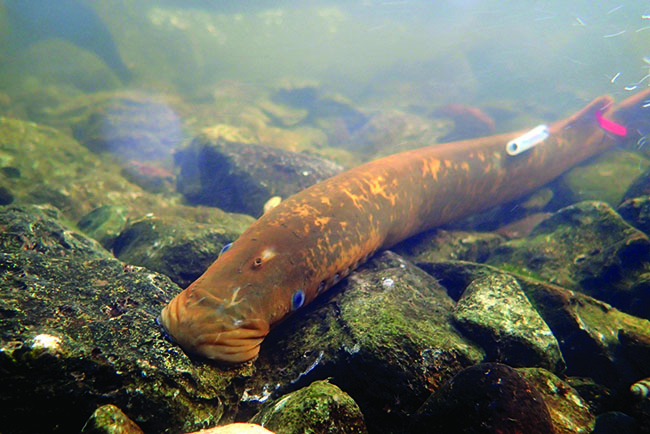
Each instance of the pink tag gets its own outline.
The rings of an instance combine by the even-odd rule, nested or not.
[[[618,136],[625,137],[627,134],[627,128],[624,126],[613,121],[604,118],[600,110],[596,112],[596,116],[599,126],[604,130]]]

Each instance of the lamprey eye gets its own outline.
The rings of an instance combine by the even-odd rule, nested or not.
[[[232,245],[232,242],[222,246],[224,247],[220,250],[219,255],[220,256],[228,250],[229,250]]]
[[[296,310],[299,308],[304,304],[305,300],[305,295],[303,291],[302,290],[298,290],[293,294],[292,299],[292,310]]]

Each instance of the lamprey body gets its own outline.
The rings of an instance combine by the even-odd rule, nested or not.
[[[241,363],[257,357],[259,347],[270,328],[335,284],[375,253],[420,232],[514,199],[532,191],[553,179],[574,165],[622,140],[602,127],[601,113],[613,122],[626,127],[631,133],[638,130],[635,125],[650,120],[649,89],[613,107],[610,96],[599,97],[572,117],[549,125],[547,136],[528,151],[513,156],[506,154],[506,144],[523,135],[526,131],[431,146],[386,157],[362,165],[317,184],[285,200],[254,223],[195,282],[173,299],[162,312],[160,321],[170,336],[187,351],[226,363]]]

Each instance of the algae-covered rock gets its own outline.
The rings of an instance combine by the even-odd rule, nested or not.
[[[489,360],[502,362],[514,367],[539,366],[559,373],[565,368],[558,343],[548,326],[535,310],[518,283],[513,277],[501,273],[472,281],[463,293],[454,310],[454,318],[466,335],[483,346]]]
[[[329,161],[302,153],[295,153],[269,147],[226,142],[218,138],[214,140],[210,135],[204,134],[197,136],[189,146],[176,154],[176,162],[180,169],[178,184],[179,191],[192,203],[214,206],[230,211],[246,213],[255,216],[262,215],[264,204],[273,196],[288,197],[307,187],[342,171],[341,167]]]
[[[143,215],[154,210],[168,207],[169,201],[145,192],[140,188],[126,181],[120,174],[120,168],[109,161],[102,160],[82,146],[78,142],[54,129],[15,119],[0,118],[0,168],[13,174],[2,178],[3,186],[12,192],[16,203],[48,203],[60,209],[67,218],[75,222],[100,205],[115,205],[127,208],[130,214]]]
[[[81,434],[144,434],[142,430],[119,409],[115,405],[108,404],[97,408],[81,430]]]
[[[178,204],[179,197],[152,194],[129,182],[123,177],[119,166],[92,153],[73,139],[51,128],[13,119],[0,118],[0,189],[5,192],[6,202],[14,204],[29,203],[50,204],[61,210],[66,219],[78,223],[79,227],[109,249],[126,222],[150,214],[186,219],[188,228],[193,222],[213,224],[221,228],[227,227],[236,233],[252,222],[250,217],[225,213],[217,209],[196,209]]]
[[[181,287],[186,287],[200,276],[217,257],[223,246],[235,240],[253,220],[245,219],[227,222],[223,220],[201,223],[174,216],[146,216],[140,219],[132,221],[123,229],[113,244],[113,251],[116,257],[127,263],[141,266],[165,274]]]
[[[641,174],[631,183],[623,196],[621,202],[625,202],[626,200],[634,198],[638,198],[650,196],[650,170],[646,170]]]
[[[591,164],[572,168],[557,183],[564,192],[568,203],[590,200],[597,200],[605,202],[613,207],[618,205],[626,192],[638,176],[650,167],[650,160],[629,151],[618,150],[605,153],[595,158]]]
[[[124,227],[128,220],[128,210],[126,207],[117,205],[103,205],[94,209],[82,217],[77,223],[78,228],[82,230],[87,235],[99,242],[107,249],[112,249],[115,240]]]
[[[316,434],[363,434],[367,432],[364,422],[364,417],[355,401],[338,387],[326,381],[317,381],[299,390],[288,394],[271,403],[254,416],[251,421],[259,423],[278,434],[295,434],[308,432]]]
[[[404,426],[408,415],[415,411],[432,391],[460,370],[482,360],[483,352],[479,347],[460,334],[453,326],[452,314],[454,303],[437,281],[392,252],[384,252],[354,272],[340,285],[318,299],[271,332],[263,344],[256,365],[260,374],[251,380],[243,400],[253,409],[265,400],[317,380],[332,376],[332,381],[355,400],[363,411],[369,430],[393,432]]]
[[[489,432],[502,433],[555,434],[555,429],[543,396],[527,379],[516,370],[504,364],[496,363],[483,363],[463,370],[437,390],[423,405],[418,411],[412,432],[453,433],[465,434]]]
[[[547,370],[540,368],[518,368],[517,370],[529,383],[533,385],[542,396],[551,416],[551,420],[557,434],[590,434],[594,426],[594,416],[589,407],[588,403],[568,384]]]
[[[630,344],[620,338],[621,334],[643,336],[650,340],[650,322],[619,311],[607,304],[579,292],[569,290],[521,275],[511,275],[516,278],[530,301],[552,332],[558,342],[567,367],[565,375],[581,377],[590,377],[600,384],[619,390],[626,390],[632,382],[649,375],[647,365],[637,364],[635,360],[637,351],[626,350]],[[503,272],[490,266],[458,261],[443,261],[417,264],[437,279],[452,293],[457,293],[477,279]]]
[[[3,431],[15,433],[51,432],[78,432],[97,407],[109,402],[123,409],[146,432],[192,430],[232,419],[239,396],[234,378],[247,374],[246,368],[224,372],[213,365],[191,360],[164,338],[154,321],[163,307],[180,289],[166,277],[144,269],[126,265],[114,258],[98,244],[58,220],[60,214],[52,208],[28,206],[9,206],[0,209],[0,278],[0,311],[3,319],[0,323],[0,379],[5,392],[0,395],[0,421]]]
[[[88,92],[98,91],[116,88],[120,85],[120,78],[95,55],[82,48],[62,39],[49,39],[39,41],[24,49],[12,58],[12,62],[8,62],[7,67],[2,69],[4,79],[3,87],[14,91],[18,89],[36,93],[40,88],[50,85],[59,85],[70,86]]]
[[[645,196],[633,197],[625,200],[617,207],[617,211],[628,223],[647,234],[650,234],[650,195]]]
[[[628,224],[608,205],[602,202],[582,202],[562,209],[538,224],[528,237],[502,243],[487,260],[488,264],[580,291],[624,309],[630,304],[628,299],[638,296],[630,291],[638,277],[649,271],[650,241],[646,235]]]

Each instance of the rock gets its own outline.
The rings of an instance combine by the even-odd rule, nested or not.
[[[103,160],[90,152],[73,139],[51,128],[15,119],[0,118],[0,149],[3,153],[2,164],[2,185],[12,193],[15,203],[32,203],[41,204],[48,203],[58,208],[70,221],[77,221],[102,205],[119,207],[126,210],[128,216],[140,216],[155,210],[170,208],[169,200],[145,192],[139,187],[125,180],[120,173],[120,167],[110,161]]]
[[[535,213],[521,219],[505,225],[498,228],[496,232],[508,239],[521,238],[529,235],[538,224],[552,215],[551,213],[539,212],[541,213]]]
[[[0,208],[0,310],[3,319],[0,323],[0,377],[4,392],[0,395],[0,421],[3,431],[15,433],[78,431],[89,415],[108,400],[129,413],[145,432],[196,430],[206,424],[231,421],[240,395],[233,380],[250,374],[250,366],[225,372],[213,365],[191,360],[177,347],[166,340],[154,322],[160,311],[180,289],[165,276],[118,261],[99,245],[60,221],[61,214],[52,207],[11,206]]]
[[[319,85],[317,82],[307,81],[283,80],[283,82],[278,85],[272,96],[273,101],[280,104],[285,104],[293,107],[306,108],[311,108],[315,106],[316,102],[319,98]]]
[[[495,121],[484,111],[477,107],[461,104],[448,104],[433,111],[429,116],[448,118],[452,119],[454,125],[454,129],[441,138],[441,142],[448,142],[468,139],[490,135],[494,133],[496,126]]]
[[[624,417],[628,414],[624,414],[621,418],[623,423],[620,426],[623,428],[630,425],[634,427],[635,425],[639,427],[639,432],[645,433],[649,432],[647,428],[650,423],[650,399],[645,399],[636,403],[630,412],[629,415],[634,417],[634,421],[630,421],[629,419]],[[613,425],[616,425],[616,419],[618,419],[613,417],[614,421]],[[633,430],[631,433],[636,434]]]
[[[518,368],[517,371],[542,395],[557,434],[578,434],[589,433],[593,429],[595,419],[586,401],[568,384],[553,374],[541,368]]]
[[[233,423],[226,425],[198,431],[190,434],[274,434],[273,432],[259,425],[252,423]]]
[[[556,433],[542,394],[516,370],[506,365],[497,363],[483,363],[463,370],[437,390],[423,405],[417,412],[415,425],[410,432],[433,432],[465,434],[476,433],[504,433],[551,434]]]
[[[487,360],[500,362],[516,367],[539,366],[555,372],[562,372],[565,367],[558,343],[548,326],[535,310],[516,280],[510,276],[502,274],[496,274],[472,281],[463,293],[454,310],[454,319],[469,338],[477,342],[486,350]]]
[[[308,112],[306,109],[293,108],[285,105],[280,105],[268,100],[265,100],[258,103],[259,108],[277,125],[281,127],[292,127],[298,124],[307,118]]]
[[[617,211],[628,223],[647,234],[650,234],[650,195],[648,196],[643,196],[630,198],[625,200],[618,206]]]
[[[650,241],[646,235],[628,224],[608,205],[602,202],[581,202],[558,211],[537,225],[528,237],[501,243],[486,261],[489,264],[571,289],[578,290],[627,311],[637,298],[645,299],[644,290],[632,290],[638,279],[650,270]]]
[[[81,434],[144,434],[142,430],[132,421],[117,407],[111,404],[107,404],[97,408],[81,430]]]
[[[619,391],[595,382],[592,378],[584,377],[564,377],[565,382],[578,392],[583,401],[589,406],[591,413],[597,415],[616,408],[620,408],[620,395]]]
[[[363,126],[368,120],[367,116],[356,108],[348,99],[341,95],[321,95],[316,83],[296,82],[292,83],[287,81],[279,86],[272,96],[272,101],[276,104],[280,104],[294,108],[293,115],[288,118],[300,119],[304,124],[310,124],[320,128],[328,135],[330,145],[337,146],[349,143],[349,139],[353,133]],[[288,125],[292,124],[284,119],[283,124]],[[284,109],[284,113],[291,113]],[[277,117],[265,110],[273,117]]]
[[[73,139],[50,128],[14,119],[0,118],[0,145],[4,156],[2,162],[5,171],[12,174],[3,178],[3,185],[13,194],[15,203],[48,203],[59,208],[71,221],[76,221],[100,204],[119,204],[126,207],[137,199],[141,206],[152,208],[156,200],[143,195],[141,189],[129,183],[120,176],[118,166],[101,160],[86,149]]]
[[[634,381],[638,380],[645,377],[650,377],[650,335],[627,329],[622,329],[618,331],[618,338],[622,348],[622,352],[631,362],[639,375]]]
[[[194,139],[189,146],[176,154],[176,163],[180,168],[178,183],[178,190],[192,203],[219,207],[225,210],[259,216],[263,213],[263,207],[268,198],[274,196],[288,197],[319,181],[330,177],[342,171],[341,167],[328,161],[304,154],[285,151],[269,147],[225,142],[219,139],[214,140],[210,136],[203,134]]]
[[[141,266],[164,274],[181,287],[185,288],[202,274],[217,257],[223,246],[235,240],[246,228],[253,219],[222,219],[201,223],[174,216],[149,216],[129,222],[113,243],[113,252],[117,258],[127,263]]]
[[[406,257],[414,262],[423,261],[462,260],[476,262],[484,262],[493,250],[505,240],[498,234],[489,233],[436,229],[432,231],[424,232],[408,239],[391,248],[395,252]]]
[[[421,147],[425,144],[438,143],[446,130],[444,124],[414,114],[393,110],[374,113],[367,122],[346,140],[346,144],[350,142],[355,143],[359,152],[374,158]]]
[[[597,417],[594,429],[590,434],[640,434],[646,431],[641,431],[641,428],[634,418],[626,414],[619,411],[614,411],[610,412],[604,413]]]
[[[103,205],[94,209],[87,214],[81,217],[77,224],[78,228],[82,230],[87,235],[99,242],[107,249],[112,249],[115,240],[124,227],[128,220],[127,216],[128,211],[125,207],[117,205]]]
[[[121,173],[126,179],[141,187],[145,190],[154,193],[170,193],[174,191],[175,183],[175,175],[171,172],[153,164],[143,163],[136,160],[130,160],[123,163]]]
[[[135,92],[124,92],[105,96],[105,100],[99,101],[89,107],[85,118],[76,122],[73,127],[74,137],[87,148],[96,153],[107,152],[121,161],[158,161],[169,159],[176,148],[180,147],[183,137],[179,115],[163,98]]]
[[[650,196],[650,170],[646,170],[641,174],[631,183],[623,196],[621,202],[625,202],[627,200],[635,198],[640,198],[646,196]]]
[[[14,200],[14,196],[11,191],[11,190],[5,187],[0,185],[0,205],[7,205],[11,204]]]
[[[619,337],[623,334],[641,336],[650,340],[650,323],[646,320],[623,313],[600,301],[581,293],[569,290],[520,275],[513,275],[521,286],[527,297],[545,322],[549,326],[560,346],[561,352],[567,366],[565,374],[570,376],[589,377],[601,385],[626,393],[629,385],[638,379],[649,375],[647,366],[638,368],[635,360],[636,354],[629,342]],[[488,266],[459,261],[443,261],[417,264],[445,286],[450,294],[458,294],[474,280],[499,273],[497,269]]]
[[[140,187],[129,182],[122,176],[120,167],[107,159],[102,160],[71,138],[55,130],[19,120],[0,118],[0,150],[3,154],[1,164],[0,186],[7,189],[12,198],[12,204],[50,204],[58,208],[69,221],[76,222],[86,234],[101,242],[105,247],[110,248],[128,220],[137,220],[148,214],[186,220],[185,226],[191,227],[194,222],[212,224],[228,233],[237,234],[252,222],[252,218],[241,215],[231,215],[216,209],[193,208],[177,204],[180,197],[169,196],[165,197],[144,191]]]
[[[121,83],[117,77],[96,54],[90,52],[86,49],[64,40],[56,35],[49,39],[41,40],[19,51],[13,56],[11,61],[3,71],[5,78],[4,89],[24,89],[26,93],[36,93],[41,89],[48,86],[63,86],[86,92],[95,92],[117,88]],[[48,25],[43,23],[39,19],[39,26]],[[54,32],[60,32],[59,28]]]
[[[463,368],[479,362],[483,357],[481,349],[461,335],[453,326],[452,313],[454,303],[437,281],[392,252],[383,252],[353,273],[338,286],[333,288],[271,332],[263,344],[256,364],[258,372],[247,385],[240,416],[253,415],[266,399],[273,399],[317,380],[328,378],[356,401],[363,412],[369,431],[394,432],[405,426],[409,414],[413,413],[433,390]]]
[[[570,203],[591,200],[597,200],[605,202],[613,207],[618,205],[628,190],[642,173],[650,167],[650,160],[631,152],[622,150],[614,150],[597,156],[591,164],[574,167],[558,180],[557,184],[562,192],[559,196],[564,197]]]
[[[251,421],[258,423],[278,433],[303,433],[307,432],[317,434],[363,434],[367,432],[364,422],[363,414],[352,398],[336,386],[325,380],[314,382],[308,386],[283,396],[271,403],[254,416]]]

